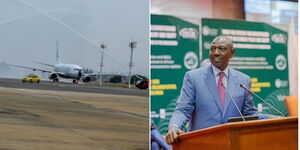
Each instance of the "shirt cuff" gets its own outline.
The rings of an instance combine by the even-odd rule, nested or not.
[[[267,114],[260,114],[258,115],[259,119],[259,120],[268,119],[269,119],[269,115]]]
[[[173,124],[169,126],[169,128],[172,127],[176,127],[178,130],[179,128],[177,124]]]

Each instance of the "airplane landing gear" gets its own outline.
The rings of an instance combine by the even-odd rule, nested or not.
[[[60,79],[57,78],[53,79],[53,82],[59,82],[59,80]]]
[[[75,80],[74,78],[73,82],[74,84],[78,84],[78,80]]]

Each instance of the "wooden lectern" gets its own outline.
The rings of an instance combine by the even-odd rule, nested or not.
[[[180,142],[173,145],[173,150],[298,150],[298,117],[288,117],[286,118],[261,120],[242,122],[225,124],[213,127],[191,132],[180,135],[179,138]]]

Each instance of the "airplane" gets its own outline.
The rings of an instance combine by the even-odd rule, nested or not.
[[[73,83],[78,84],[78,83],[81,78],[83,82],[88,82],[92,80],[92,76],[94,75],[85,75],[84,76],[82,67],[76,64],[64,64],[60,62],[58,51],[58,40],[56,43],[56,63],[55,65],[47,64],[48,63],[35,62],[35,63],[47,66],[53,67],[53,71],[42,69],[29,67],[17,65],[9,64],[10,65],[16,67],[28,69],[32,69],[34,71],[40,71],[44,73],[46,72],[50,74],[48,78],[54,82],[59,82],[59,78],[73,79]]]

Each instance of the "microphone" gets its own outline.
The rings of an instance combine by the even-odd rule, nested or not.
[[[245,89],[254,95],[269,106],[273,109],[283,117],[285,117],[282,113],[270,104],[266,101],[264,100],[260,97],[245,86],[246,85],[240,84],[240,87]]]
[[[225,91],[230,97],[235,106],[243,120],[245,123],[245,119],[238,107],[232,96],[227,90],[223,83],[221,83],[221,85],[225,90]]]

